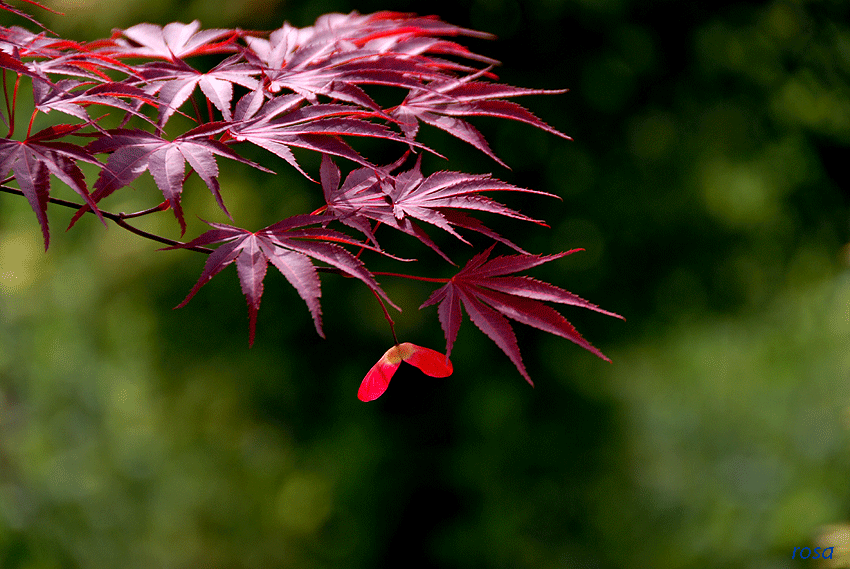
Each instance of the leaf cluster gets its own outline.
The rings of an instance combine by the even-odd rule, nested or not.
[[[269,261],[286,278],[306,303],[318,333],[322,336],[319,271],[353,277],[372,289],[392,327],[384,301],[397,309],[374,277],[379,274],[443,283],[423,306],[440,302],[438,313],[450,352],[460,324],[462,304],[473,321],[506,353],[529,382],[507,317],[568,338],[603,358],[561,315],[540,301],[574,304],[616,316],[556,287],[525,277],[507,275],[566,255],[534,256],[486,226],[475,214],[485,213],[546,225],[492,199],[492,191],[554,196],[481,175],[449,171],[422,174],[422,152],[440,155],[417,140],[421,124],[431,125],[469,144],[504,166],[468,117],[489,116],[518,121],[568,139],[509,98],[563,92],[515,87],[496,82],[495,60],[474,53],[455,41],[459,37],[491,37],[431,18],[392,12],[354,13],[322,15],[313,26],[297,28],[287,24],[269,33],[232,29],[202,29],[199,23],[141,24],[115,31],[111,37],[85,44],[60,38],[44,28],[38,34],[19,27],[0,27],[0,51],[5,107],[0,114],[9,131],[0,141],[0,175],[3,190],[25,196],[37,217],[47,249],[50,241],[47,203],[78,207],[70,226],[87,212],[170,246],[209,253],[202,275],[181,306],[223,268],[234,262],[248,306],[251,344]],[[325,205],[318,210],[289,217],[257,231],[220,223],[188,242],[174,241],[135,229],[127,219],[171,210],[184,235],[186,228],[182,197],[187,178],[200,177],[228,218],[227,191],[219,182],[219,160],[234,160],[271,174],[272,170],[243,156],[241,149],[253,146],[275,155],[322,188]],[[410,235],[453,265],[452,258],[428,235],[435,227],[468,244],[461,231],[475,232],[513,249],[518,254],[486,261],[494,246],[474,258],[450,280],[368,270],[360,257],[364,249],[403,261],[382,247],[377,231],[382,226]],[[132,214],[102,212],[98,204],[113,193],[124,191],[147,170],[163,195],[162,203]],[[400,158],[390,163],[375,163],[351,146],[356,138],[382,139],[396,146]],[[22,87],[31,86],[33,109],[28,130],[16,138],[15,115]],[[51,175],[80,195],[84,203],[72,204],[51,196]],[[321,154],[318,182],[298,161],[293,148]],[[375,85],[391,88],[399,94],[395,106],[380,106],[368,92]],[[32,126],[37,114],[62,113],[68,121],[33,133]],[[176,134],[168,122],[178,115],[188,118],[194,126]],[[98,168],[97,179],[89,185],[79,165],[85,163]],[[117,114],[119,127],[102,128],[103,114]],[[355,165],[344,178],[337,161]],[[22,15],[21,11],[1,1],[0,8]]]

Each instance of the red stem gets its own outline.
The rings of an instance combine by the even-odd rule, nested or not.
[[[399,343],[394,327],[394,322],[390,316],[386,308],[384,303],[376,291],[372,290],[374,295],[378,301],[384,314],[385,319],[388,321],[395,344],[398,345]]]
[[[7,133],[7,138],[11,138],[13,133],[14,121],[14,117],[11,111],[7,85],[6,69],[4,68],[2,71],[3,91],[7,114],[10,117],[9,122],[10,130],[8,134]]]
[[[362,254],[366,247],[362,247],[355,255],[355,257],[359,259],[361,254]],[[375,227],[372,231],[373,236],[374,234],[381,225],[381,221],[378,221],[375,226]]]
[[[190,99],[192,105],[195,113],[197,124],[204,124],[201,116],[200,109],[197,103],[197,101],[194,95],[191,96]]]
[[[36,116],[38,111],[34,110],[31,117],[28,127],[27,134],[27,138],[29,138],[31,134],[31,130]]]
[[[13,91],[12,104],[11,109],[9,112],[10,129],[7,137],[11,137],[14,131],[15,120],[16,104],[16,100],[19,83],[22,75],[18,74],[15,82],[15,86]],[[4,82],[4,91],[6,90],[5,81]],[[7,109],[8,107],[8,96],[7,98]]]
[[[121,213],[122,219],[128,219],[138,217],[152,213],[168,210],[170,206],[169,202],[166,200],[158,205],[148,209],[128,214]]]

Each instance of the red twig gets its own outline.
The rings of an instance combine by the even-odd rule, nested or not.
[[[451,279],[443,278],[436,278],[422,277],[411,275],[402,274],[390,272],[373,272],[372,275],[392,276],[421,281],[427,282],[440,283],[446,284]]]
[[[146,212],[138,212],[135,214],[113,213],[101,210],[99,211],[104,218],[111,220],[119,226],[139,236],[161,243],[171,246],[181,246],[185,243],[156,235],[135,227],[125,221],[130,217],[141,215]],[[49,197],[47,202],[78,210],[85,205],[53,197]],[[17,195],[26,196],[21,190],[3,185],[0,185],[0,191]],[[194,247],[182,247],[186,249],[207,254],[211,253],[215,250],[204,247],[196,246]],[[86,213],[94,213],[90,208]]]
[[[14,127],[14,116],[11,109],[10,104],[7,85],[6,69],[4,68],[2,71],[3,91],[7,114],[9,117],[9,131],[6,138],[10,138],[12,136]]]
[[[372,290],[373,293],[380,305],[383,312],[384,316],[388,323],[390,327],[393,338],[396,345],[400,344],[399,343],[394,327],[394,322],[390,316],[387,310],[383,301],[380,297],[376,291]]]

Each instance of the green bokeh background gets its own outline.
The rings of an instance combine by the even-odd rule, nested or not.
[[[467,320],[453,352],[454,376],[436,381],[403,366],[386,395],[370,405],[356,400],[358,382],[392,342],[379,309],[366,288],[328,274],[322,279],[326,341],[315,335],[308,311],[281,276],[269,271],[254,348],[247,347],[247,311],[233,268],[213,280],[184,308],[173,312],[199,275],[205,259],[188,251],[157,252],[154,244],[89,218],[65,234],[72,211],[50,207],[53,243],[44,254],[39,228],[26,200],[0,193],[0,567],[6,569],[101,568],[360,568],[422,566],[454,568],[775,568],[816,566],[791,558],[795,547],[835,547],[831,567],[847,567],[850,553],[850,268],[847,159],[850,149],[850,4],[842,0],[703,3],[635,0],[394,2],[208,0],[188,2],[48,1],[67,16],[39,14],[52,29],[74,39],[93,39],[136,23],[200,20],[205,27],[277,28],[284,20],[304,27],[325,11],[409,10],[497,34],[497,41],[469,40],[465,44],[504,63],[497,71],[504,82],[527,87],[571,89],[566,95],[528,98],[521,102],[575,140],[567,142],[524,125],[475,120],[511,171],[430,128],[425,140],[450,158],[449,169],[490,173],[511,183],[557,194],[564,200],[506,198],[509,204],[548,221],[552,229],[506,221],[499,230],[533,252],[587,249],[531,272],[628,318],[626,323],[569,307],[562,311],[590,341],[614,360],[611,366],[565,340],[516,325],[520,346],[536,388],[531,389],[495,345]],[[277,161],[274,178],[222,161],[222,187],[236,223],[251,228],[322,205],[317,189]],[[387,292],[405,308],[396,320],[401,340],[441,348],[444,343],[434,309],[416,310],[433,286],[383,278]],[[195,184],[185,191],[191,236],[204,229],[192,214],[223,220],[205,189]],[[115,212],[157,200],[148,175],[128,194],[103,205]],[[395,251],[420,257],[419,274],[448,275],[447,265],[400,236]],[[174,219],[165,213],[143,226],[176,237]],[[452,256],[464,263],[474,250],[458,246]],[[27,24],[2,12],[3,24]],[[448,167],[434,158],[426,170]]]

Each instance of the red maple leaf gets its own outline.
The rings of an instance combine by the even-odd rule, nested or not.
[[[522,88],[499,84],[479,82],[474,80],[489,71],[486,69],[461,78],[451,78],[429,82],[426,89],[413,89],[402,103],[388,112],[399,120],[403,131],[408,138],[413,140],[418,132],[419,121],[432,125],[474,146],[502,165],[508,167],[492,151],[483,136],[474,126],[457,117],[464,116],[491,116],[524,122],[566,139],[569,137],[545,123],[523,107],[511,101],[501,100],[507,97],[538,94],[560,94],[566,90],[547,90]]]
[[[283,158],[306,177],[313,180],[300,166],[289,147],[298,147],[343,157],[368,167],[374,166],[342,140],[340,136],[357,136],[388,139],[407,143],[405,139],[384,126],[363,119],[375,117],[375,112],[364,111],[352,105],[334,104],[320,104],[303,106],[306,100],[300,95],[293,94],[276,97],[260,105],[260,94],[250,92],[238,102],[234,116],[235,121],[229,129],[229,133],[235,140],[250,142]]]
[[[336,216],[341,222],[361,231],[375,243],[369,220],[380,222],[417,238],[447,260],[452,262],[433,242],[415,220],[433,225],[450,233],[462,241],[468,242],[453,229],[459,227],[485,234],[507,244],[520,252],[524,252],[511,242],[499,236],[477,220],[464,214],[462,210],[492,213],[544,225],[542,221],[530,218],[484,195],[486,191],[510,191],[557,197],[549,193],[521,188],[484,175],[444,171],[434,173],[426,178],[421,174],[421,154],[412,169],[393,175],[388,174],[396,165],[386,167],[380,170],[363,168],[352,171],[340,187],[340,171],[328,156],[324,156],[320,173],[328,212]]]
[[[47,114],[53,109],[88,122],[92,121],[84,107],[92,105],[111,106],[125,111],[148,121],[147,117],[137,111],[135,107],[120,98],[125,96],[154,106],[158,103],[143,91],[135,87],[122,83],[109,82],[90,86],[86,83],[68,79],[52,83],[39,79],[33,79],[33,97],[36,109]]]
[[[235,261],[242,290],[249,307],[249,342],[253,345],[257,315],[263,290],[263,282],[269,261],[282,273],[306,303],[313,317],[317,332],[324,337],[321,325],[320,283],[317,271],[310,258],[316,259],[334,267],[346,275],[359,279],[396,309],[400,310],[387,296],[359,259],[343,248],[340,244],[365,246],[341,233],[325,228],[313,228],[305,226],[329,222],[332,217],[317,215],[296,215],[256,232],[223,224],[209,223],[213,228],[187,243],[167,248],[172,249],[222,243],[208,258],[201,276],[186,298],[176,308],[184,306],[198,290],[224,268]]]
[[[174,22],[162,27],[148,23],[138,24],[114,34],[112,44],[101,49],[104,53],[119,57],[140,57],[160,59],[171,61],[204,54],[238,51],[233,41],[240,35],[238,30],[224,29],[209,29],[200,31],[200,22],[196,20],[188,24]]]
[[[19,54],[19,50],[15,49],[13,54],[9,54],[0,50],[0,68],[5,69],[9,69],[18,73],[35,78],[41,78],[41,76],[28,65],[21,60]],[[4,39],[0,34],[0,40]]]
[[[41,226],[46,250],[49,244],[49,230],[46,210],[49,196],[50,185],[49,174],[54,175],[70,187],[85,200],[88,205],[106,224],[86,186],[84,174],[75,161],[81,161],[102,166],[86,149],[70,143],[54,140],[63,138],[85,126],[86,125],[56,125],[42,130],[21,141],[0,137],[0,177],[4,176],[11,170],[19,187],[35,212]]]
[[[433,36],[455,36],[462,35],[486,39],[494,39],[492,34],[459,27],[442,21],[435,17],[429,16],[419,17],[397,12],[381,12],[354,19],[349,15],[349,24],[353,28],[349,41],[354,45],[374,50],[382,53],[391,52],[409,55],[422,55],[428,53],[451,55],[495,65],[499,61],[472,52],[462,45]],[[467,72],[473,70],[469,66],[431,57],[428,63],[435,68]]]
[[[577,249],[552,255],[521,255],[503,256],[487,261],[495,245],[472,258],[445,286],[436,290],[420,308],[439,303],[438,316],[447,340],[446,357],[450,354],[462,320],[461,305],[465,309],[471,320],[506,353],[526,380],[533,385],[522,361],[515,335],[506,317],[568,339],[605,360],[611,361],[585,340],[561,314],[539,301],[546,301],[577,306],[622,319],[620,315],[604,310],[569,292],[547,283],[525,276],[503,276],[511,273],[528,269],[582,250]]]
[[[196,87],[200,88],[207,100],[213,104],[222,114],[226,121],[232,118],[230,107],[233,95],[233,83],[254,90],[260,82],[252,76],[262,72],[255,66],[241,62],[242,54],[237,54],[226,59],[207,72],[201,73],[181,60],[147,63],[139,69],[139,74],[148,84],[146,88],[148,92],[158,94],[160,126],[164,125],[168,119],[190,96]]]
[[[330,14],[319,18],[313,27],[295,28],[287,24],[271,33],[268,40],[249,36],[245,38],[249,48],[247,56],[266,69],[269,92],[277,92],[282,88],[288,88],[315,103],[318,94],[377,110],[377,105],[356,85],[363,84],[381,84],[411,89],[426,88],[420,80],[446,79],[445,69],[469,71],[468,67],[444,60],[423,57],[426,52],[449,54],[495,64],[494,60],[475,55],[460,45],[431,36],[448,35],[492,36],[441,22],[435,18],[413,17],[408,14],[384,12],[364,16],[354,12],[346,15]]]
[[[180,202],[185,176],[185,162],[189,164],[208,187],[223,211],[227,212],[220,194],[218,179],[218,167],[214,156],[219,155],[247,164],[267,172],[271,171],[238,155],[226,145],[212,138],[211,135],[222,132],[228,128],[228,123],[209,123],[195,128],[169,141],[156,134],[137,129],[115,129],[106,131],[106,135],[90,143],[87,148],[92,154],[111,153],[94,186],[93,199],[99,201],[116,190],[128,185],[145,171],[149,170],[177,218],[183,232],[185,223]],[[72,220],[72,226],[87,209],[81,207]]]
[[[265,74],[265,84],[268,92],[277,93],[284,88],[300,95],[312,103],[318,103],[317,95],[323,95],[336,100],[350,102],[375,111],[381,108],[357,85],[364,84],[378,84],[412,89],[424,87],[422,79],[436,80],[447,76],[423,58],[389,52],[379,52],[354,45],[336,30],[318,33],[312,28],[300,29],[285,25],[270,35],[269,40],[253,37],[244,38],[249,47],[245,52],[246,58]]]

